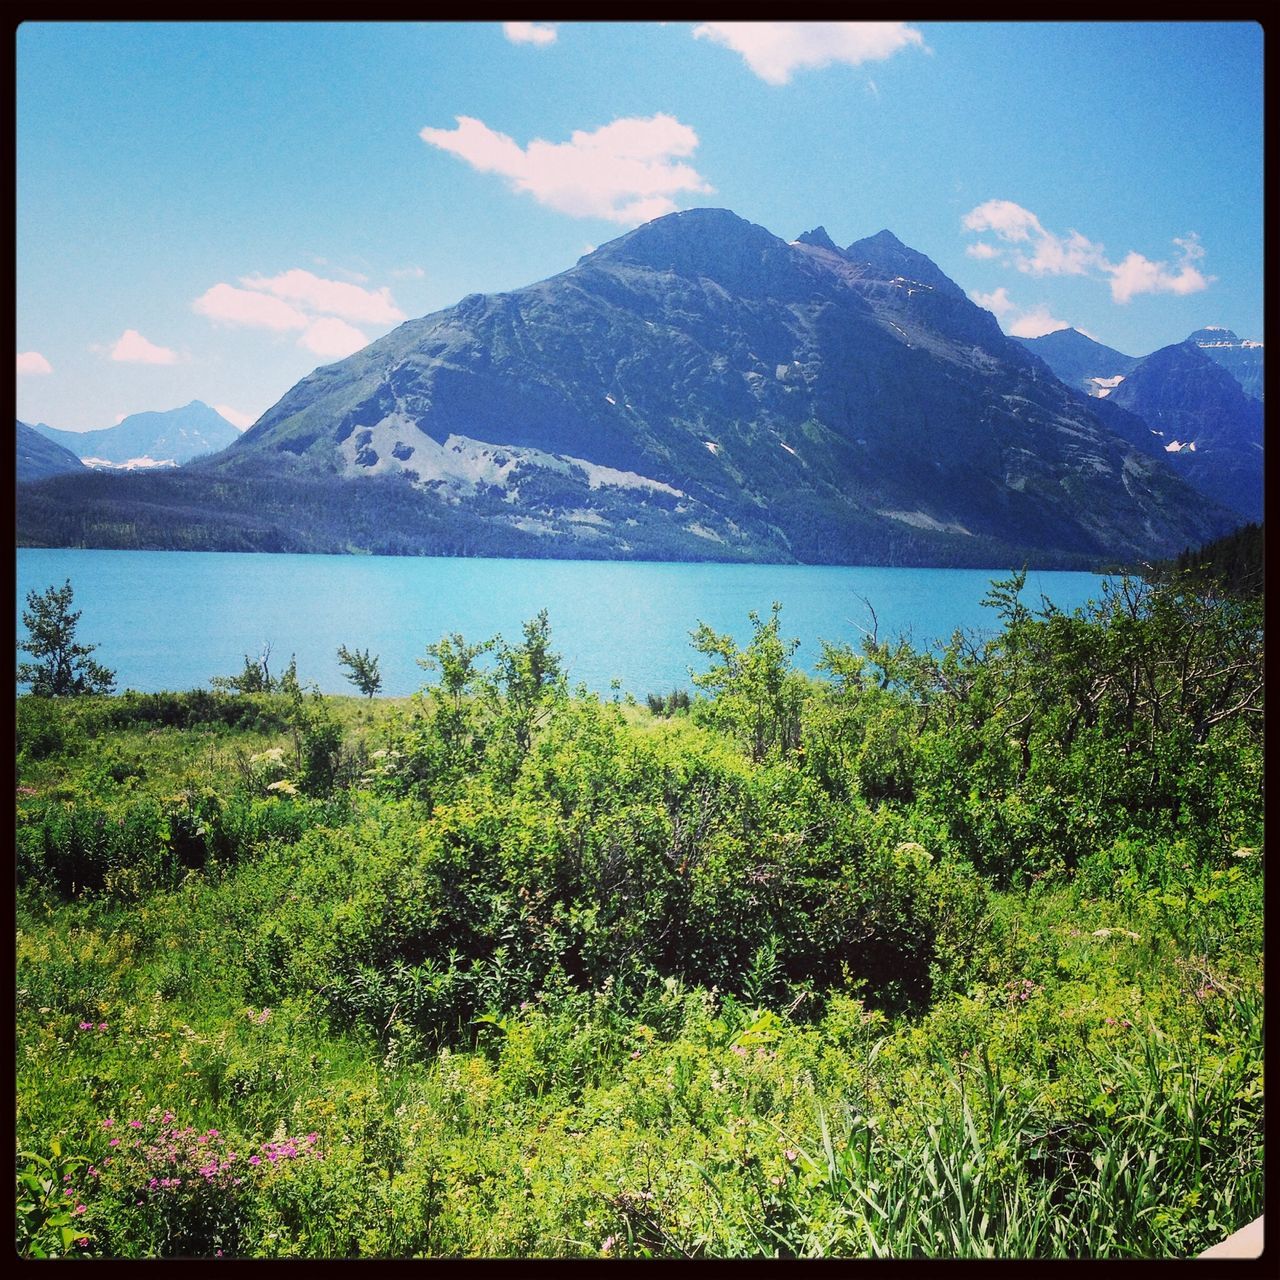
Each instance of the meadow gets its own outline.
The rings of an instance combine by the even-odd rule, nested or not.
[[[332,1258],[382,1256],[623,1257],[1192,1257],[1263,1211],[1263,788],[1261,603],[1188,582],[1113,581],[1095,604],[1070,614],[1024,603],[1020,575],[993,587],[994,639],[958,635],[938,654],[871,634],[860,647],[826,646],[818,678],[795,670],[779,610],[753,617],[749,643],[699,629],[695,689],[612,700],[569,685],[543,614],[515,642],[420,638],[432,683],[410,699],[323,698],[289,676],[268,689],[17,699],[17,1249],[22,1256]]]

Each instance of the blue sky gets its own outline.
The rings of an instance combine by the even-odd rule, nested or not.
[[[126,414],[204,400],[246,426],[314,368],[469,293],[516,288],[569,268],[583,253],[659,212],[696,206],[725,207],[789,240],[821,223],[841,246],[887,226],[995,312],[1006,331],[1031,335],[1070,323],[1128,354],[1144,354],[1212,323],[1262,339],[1262,28],[1250,23],[476,24],[26,23],[17,30],[17,416],[75,430],[109,426]]]

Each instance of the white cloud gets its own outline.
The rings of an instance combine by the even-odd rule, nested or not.
[[[43,375],[52,373],[52,367],[48,360],[40,353],[36,351],[30,351],[16,354],[16,374],[21,375]]]
[[[114,420],[114,425],[119,425],[129,414],[122,412],[116,414]]]
[[[1126,303],[1136,294],[1165,292],[1182,295],[1203,291],[1214,278],[1205,276],[1193,264],[1205,254],[1193,232],[1184,238],[1176,238],[1173,243],[1181,249],[1181,259],[1174,270],[1166,262],[1152,262],[1136,252],[1130,252],[1122,262],[1110,268],[1112,297],[1118,303]]]
[[[1006,245],[1005,249],[981,241],[968,246],[965,253],[980,259],[1007,258],[1018,270],[1030,275],[1075,275],[1109,279],[1113,300],[1122,305],[1138,294],[1166,292],[1182,295],[1205,290],[1215,277],[1207,277],[1194,265],[1205,253],[1194,232],[1173,241],[1180,251],[1180,260],[1173,266],[1166,262],[1154,262],[1132,250],[1119,264],[1108,261],[1103,244],[1092,241],[1072,228],[1064,235],[1047,230],[1034,213],[1008,200],[990,200],[968,212],[961,221],[966,230],[992,233]]]
[[[1068,323],[1052,316],[1047,306],[1042,303],[1018,315],[1017,319],[1011,322],[1007,331],[1012,336],[1027,338],[1040,337],[1052,332],[1072,327]]]
[[[353,284],[319,277],[303,269],[292,269],[273,277],[252,276],[241,278],[240,283],[249,289],[267,293],[325,315],[335,315],[348,320],[375,325],[390,324],[407,318],[396,305],[387,287],[370,291]]]
[[[556,42],[558,35],[556,28],[558,24],[531,22],[503,22],[503,33],[509,42],[544,46]]]
[[[173,364],[178,362],[178,354],[170,349],[152,343],[134,329],[127,329],[110,349],[110,357],[113,361],[131,363],[154,364]]]
[[[676,210],[672,197],[681,192],[709,193],[714,189],[690,166],[675,159],[691,155],[699,143],[696,131],[669,115],[660,113],[648,118],[621,118],[592,132],[574,131],[567,143],[551,143],[536,138],[524,149],[510,137],[493,130],[476,118],[457,116],[455,130],[423,128],[419,136],[430,145],[459,156],[477,170],[503,175],[513,190],[531,195],[540,203],[571,216],[600,218],[630,226]]]
[[[402,279],[421,279],[425,277],[426,273],[424,269],[418,265],[409,265],[404,267],[393,269],[390,273],[393,278]]]
[[[251,426],[256,419],[255,415],[242,412],[227,404],[215,404],[211,407],[225,419],[238,429],[242,431]]]
[[[1052,316],[1047,305],[1040,304],[1028,309],[1023,309],[1010,298],[1005,287],[1001,286],[989,293],[974,292],[970,294],[971,299],[978,305],[991,311],[1000,319],[1005,332],[1013,336],[1028,338],[1039,337],[1051,332],[1071,327],[1068,323]]]
[[[338,318],[325,317],[313,321],[299,340],[298,345],[304,347],[321,356],[337,359],[345,357],[366,346],[369,340],[362,332]]]
[[[282,331],[305,329],[311,321],[301,311],[276,297],[256,290],[240,289],[225,283],[219,283],[195,300],[192,305],[195,311],[212,319],[234,325]]]
[[[776,85],[786,84],[797,69],[821,68],[837,62],[854,66],[871,61],[882,61],[910,45],[926,48],[921,32],[903,22],[709,22],[695,27],[694,38],[708,39],[740,54],[753,72],[765,82]]]
[[[1035,214],[1011,201],[992,199],[972,210],[962,220],[965,228],[975,231],[993,231],[1003,239],[1010,242],[1026,242],[1034,235],[1045,235],[1043,227]]]
[[[987,294],[976,292],[970,295],[973,301],[978,305],[991,311],[998,316],[1003,316],[1017,309],[1016,305],[1010,300],[1005,287],[1001,286],[992,292]]]

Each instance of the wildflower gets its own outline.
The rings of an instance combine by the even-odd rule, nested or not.
[[[108,1028],[108,1024],[104,1022],[99,1023],[97,1028],[99,1032],[105,1032]]]
[[[258,1166],[261,1162],[260,1157],[256,1155],[252,1155],[249,1159],[248,1163],[253,1166]]]
[[[102,1123],[102,1128],[109,1129],[113,1126],[114,1122],[112,1118],[105,1118]]]
[[[87,1171],[90,1177],[100,1177],[99,1172],[95,1166],[90,1165]]]
[[[642,1055],[642,1050],[638,1048],[632,1052],[630,1056],[633,1061],[639,1059]]]
[[[91,1030],[93,1026],[92,1022],[82,1021],[79,1024],[79,1030]]]
[[[109,1142],[109,1146],[114,1147],[118,1146],[121,1140],[117,1137],[112,1137]]]
[[[601,1248],[601,1252],[605,1254],[611,1253],[617,1242],[617,1237],[613,1235],[608,1235],[602,1243]]]
[[[89,1237],[82,1237],[76,1240],[77,1246],[81,1248],[87,1248],[89,1244]]]
[[[76,1205],[72,1213],[76,1215],[81,1215],[86,1212],[87,1206],[82,1203]]]
[[[787,1148],[784,1152],[785,1159],[790,1163],[794,1163],[798,1158],[799,1153],[796,1149]]]
[[[139,1129],[143,1127],[142,1122],[137,1120],[132,1120],[128,1122],[131,1128]]]

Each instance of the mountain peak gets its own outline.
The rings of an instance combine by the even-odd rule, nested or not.
[[[839,250],[823,226],[819,225],[813,229],[804,233],[799,237],[795,243],[822,248],[838,254]]]
[[[906,245],[888,229],[883,229],[874,235],[855,241],[844,250],[844,256],[852,261],[866,263],[878,274],[887,279],[902,277],[928,285],[937,291],[958,298],[964,298],[966,294],[930,258]]]
[[[908,250],[907,246],[892,232],[886,228],[872,235],[855,242],[846,248],[846,252],[852,252],[856,249],[864,249],[870,246],[878,246],[886,248]]]

